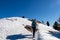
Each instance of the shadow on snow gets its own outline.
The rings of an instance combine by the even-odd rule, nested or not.
[[[56,36],[55,37],[60,39],[60,33],[58,32],[49,31],[49,35],[50,33],[52,36]]]
[[[32,35],[27,35],[17,34],[15,35],[11,35],[7,36],[6,40],[7,39],[14,40],[20,39],[27,38],[32,38]],[[28,37],[28,36],[29,36],[30,37]]]

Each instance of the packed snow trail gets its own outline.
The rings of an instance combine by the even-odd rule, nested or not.
[[[32,40],[32,33],[24,28],[26,25],[30,25],[30,27],[32,22],[30,21],[26,18],[15,17],[11,17],[9,18],[4,18],[0,19],[0,40],[8,40],[10,37],[11,40],[15,39],[13,40]],[[35,37],[36,40],[60,40],[60,34],[59,36],[60,33],[56,30],[55,30],[51,27],[49,27],[43,24],[39,23],[38,24],[39,31],[36,32]]]
[[[39,30],[38,30],[35,35],[35,40],[42,40],[42,37],[40,35]]]

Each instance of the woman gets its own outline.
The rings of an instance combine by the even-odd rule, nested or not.
[[[35,32],[37,23],[36,25],[36,19],[34,19],[32,20],[32,24],[33,34],[33,38],[35,38]]]

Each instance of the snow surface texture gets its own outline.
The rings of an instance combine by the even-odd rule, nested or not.
[[[30,27],[32,22],[30,21],[26,18],[14,17],[9,17],[11,18],[6,18],[0,19],[0,40],[33,40],[32,37],[32,33],[27,30],[24,28],[26,25],[30,25]],[[51,27],[49,27],[40,23],[41,24],[37,23],[39,25],[37,27],[40,29],[36,32],[35,36],[35,40],[60,40],[60,33],[56,30],[55,30]]]

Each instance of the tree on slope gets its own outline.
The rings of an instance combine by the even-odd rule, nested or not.
[[[60,25],[60,16],[57,21]]]
[[[55,22],[53,26],[54,29],[58,30],[58,24],[55,20]]]
[[[22,16],[22,18],[25,18],[25,16]]]
[[[58,30],[60,30],[60,16],[57,20],[58,26]]]
[[[48,25],[46,26],[50,26],[50,25],[48,20],[46,24]]]

